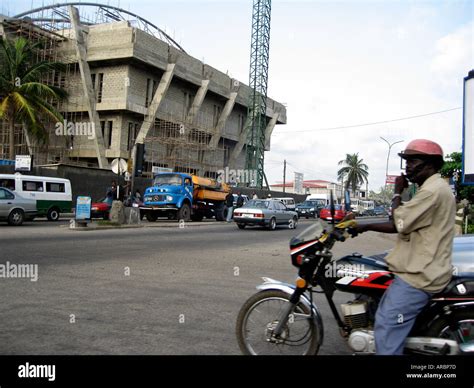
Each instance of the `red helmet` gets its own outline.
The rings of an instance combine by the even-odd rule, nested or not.
[[[443,151],[440,145],[432,141],[424,139],[416,139],[409,143],[404,151],[398,154],[401,157],[405,159],[411,156],[422,156],[439,157],[443,158]]]

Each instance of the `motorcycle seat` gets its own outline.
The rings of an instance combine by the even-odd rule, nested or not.
[[[455,297],[460,298],[469,296],[470,297],[474,296],[474,274],[462,274],[453,276],[449,284],[439,293],[433,297]]]

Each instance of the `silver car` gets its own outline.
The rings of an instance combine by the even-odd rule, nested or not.
[[[10,225],[17,226],[22,225],[25,220],[33,220],[37,213],[36,200],[28,199],[22,197],[8,189],[1,187],[0,190],[0,221],[7,221]]]
[[[275,230],[277,225],[284,225],[294,230],[297,226],[298,220],[297,212],[288,210],[282,202],[276,200],[269,199],[265,200],[251,200],[244,205],[233,212],[234,220],[240,229],[244,229],[247,225],[256,226],[254,225],[264,226],[271,230]]]

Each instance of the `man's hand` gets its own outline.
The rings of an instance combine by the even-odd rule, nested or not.
[[[403,174],[400,175],[402,176],[398,176],[395,181],[394,193],[397,194],[401,194],[404,190],[404,189],[408,187],[408,181],[405,175]]]
[[[343,222],[351,220],[354,220],[355,218],[355,214],[352,212],[348,212],[345,217],[340,221]]]

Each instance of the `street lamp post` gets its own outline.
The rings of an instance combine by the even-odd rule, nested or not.
[[[388,170],[390,154],[392,146],[399,143],[403,142],[405,140],[402,140],[391,143],[384,138],[382,137],[380,137],[381,139],[387,143],[389,147],[388,152],[386,166],[386,176],[385,187],[387,186],[387,182]]]

